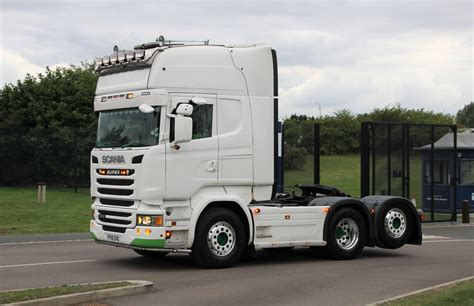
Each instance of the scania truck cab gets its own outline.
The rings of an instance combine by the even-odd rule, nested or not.
[[[157,41],[136,46],[133,50],[120,50],[116,46],[112,55],[96,59],[99,75],[93,109],[99,113],[97,143],[91,154],[91,189],[93,217],[90,223],[91,235],[96,242],[135,250],[138,254],[149,257],[163,256],[171,252],[189,252],[198,265],[216,268],[231,266],[246,253],[269,248],[310,247],[313,253],[322,253],[334,259],[351,259],[357,257],[366,245],[395,249],[407,243],[421,244],[421,229],[417,211],[407,199],[389,196],[371,196],[360,200],[348,196],[338,189],[317,185],[300,185],[301,195],[276,194],[277,157],[281,144],[277,135],[278,105],[278,81],[276,50],[264,45],[210,45],[208,41],[191,43],[167,41],[161,36]]]

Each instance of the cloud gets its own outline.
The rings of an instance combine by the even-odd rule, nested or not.
[[[34,64],[20,54],[16,52],[10,51],[4,49],[0,49],[0,53],[1,65],[0,69],[1,73],[0,76],[0,84],[9,83],[14,83],[19,79],[23,79],[28,73],[33,75],[44,71],[44,69]]]
[[[432,110],[454,113],[465,104],[473,100],[472,90],[474,86],[472,77],[473,5],[472,1],[328,1],[209,1],[142,1],[138,2],[98,1],[24,1],[2,0],[0,13],[1,33],[1,48],[23,58],[27,62],[20,65],[8,63],[2,69],[1,82],[10,81],[25,74],[23,67],[36,71],[41,67],[58,63],[76,63],[110,53],[115,43],[124,49],[152,39],[161,34],[173,39],[210,39],[212,43],[265,42],[277,50],[280,69],[281,114],[301,113],[316,114],[315,103],[320,103],[325,114],[344,107],[356,112],[366,112],[375,107],[397,102],[406,107],[422,107]]]

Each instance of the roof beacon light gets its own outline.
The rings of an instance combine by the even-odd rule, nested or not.
[[[124,62],[126,59],[126,53],[124,52],[119,52],[117,55],[118,62]]]
[[[95,60],[96,65],[99,66],[103,65],[103,58],[101,57],[97,58]]]
[[[133,61],[135,58],[135,52],[133,51],[126,51],[125,53],[126,57],[126,61]]]

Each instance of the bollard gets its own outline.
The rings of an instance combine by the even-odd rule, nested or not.
[[[38,183],[37,196],[37,203],[40,204],[41,204],[42,194],[42,184],[40,183]]]
[[[38,187],[37,202],[39,204],[45,204],[46,202],[46,184],[44,183],[38,183]]]
[[[44,204],[46,203],[46,184],[43,184],[42,187],[42,194],[41,203]]]
[[[462,223],[470,224],[470,205],[468,200],[463,200],[462,203]]]

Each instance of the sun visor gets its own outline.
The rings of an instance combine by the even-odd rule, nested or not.
[[[131,91],[145,89],[147,88],[148,77],[150,72],[150,68],[146,68],[144,69],[134,70],[123,72],[104,75],[99,77],[96,89],[96,95],[100,95],[119,92]]]

